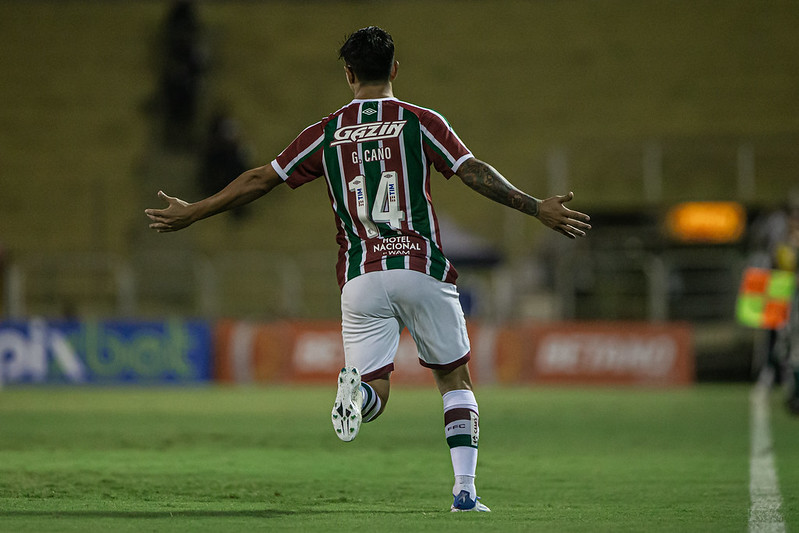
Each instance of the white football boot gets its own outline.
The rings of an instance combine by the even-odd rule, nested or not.
[[[338,378],[338,387],[335,401],[331,415],[332,423],[338,437],[343,441],[348,442],[353,440],[358,434],[362,420],[362,415],[361,411],[363,399],[363,394],[360,388],[361,380],[358,370],[353,367],[343,367],[340,372]]]

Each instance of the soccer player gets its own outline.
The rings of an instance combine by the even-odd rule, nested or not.
[[[582,237],[590,227],[588,216],[563,205],[574,197],[572,193],[540,200],[520,191],[491,166],[475,158],[443,117],[435,111],[395,99],[392,84],[399,72],[392,37],[383,29],[371,26],[352,33],[340,49],[346,80],[355,97],[350,103],[302,131],[270,164],[244,172],[217,194],[191,204],[158,191],[168,205],[165,209],[146,209],[153,230],[164,232],[180,230],[201,219],[251,202],[285,182],[292,188],[324,176],[336,222],[339,247],[337,275],[341,289],[342,331],[346,362],[338,377],[338,389],[331,416],[335,431],[341,440],[350,441],[357,436],[362,422],[372,421],[383,412],[389,397],[390,379],[401,330],[407,326],[416,344],[421,364],[431,369],[443,400],[445,432],[455,477],[452,511],[490,511],[477,497],[475,478],[479,432],[479,413],[467,364],[471,356],[465,321],[455,285],[457,273],[441,249],[438,225],[430,194],[431,166],[448,179],[456,174],[467,186],[495,201],[535,217],[546,226],[570,238]]]

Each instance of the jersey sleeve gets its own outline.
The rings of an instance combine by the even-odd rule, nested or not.
[[[438,172],[448,179],[457,171],[461,164],[473,156],[471,152],[461,140],[443,116],[431,110],[427,110],[420,118],[425,153]]]
[[[296,188],[323,175],[324,171],[323,162],[324,129],[321,121],[306,128],[271,162],[272,167],[291,188]]]

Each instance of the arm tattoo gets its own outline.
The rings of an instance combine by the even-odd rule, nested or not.
[[[538,200],[518,189],[509,182],[497,171],[489,165],[476,159],[469,159],[458,170],[458,174],[464,183],[477,192],[497,202],[533,216],[538,216]]]

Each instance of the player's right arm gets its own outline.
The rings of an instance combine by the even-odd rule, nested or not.
[[[570,238],[585,236],[585,231],[592,227],[588,224],[590,217],[583,213],[566,208],[564,204],[573,198],[573,193],[561,196],[556,196],[541,200],[535,198],[512,185],[506,178],[490,165],[471,156],[459,166],[456,173],[466,185],[482,195],[497,202],[537,218],[546,226],[557,231]]]
[[[243,173],[216,194],[194,203],[186,202],[178,198],[168,196],[162,191],[158,191],[158,196],[167,202],[168,206],[162,209],[146,209],[145,213],[152,221],[149,227],[159,232],[170,232],[180,230],[200,220],[214,215],[246,204],[266,194],[284,181],[270,165],[260,167],[249,170]]]

